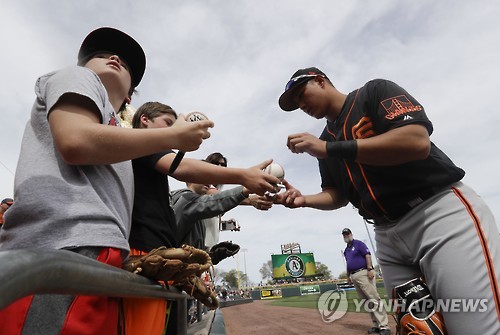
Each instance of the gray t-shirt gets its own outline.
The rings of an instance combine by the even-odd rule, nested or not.
[[[85,246],[113,247],[127,251],[133,201],[133,175],[130,161],[109,165],[69,165],[63,161],[54,144],[48,121],[48,112],[65,93],[75,93],[90,98],[99,109],[102,124],[113,126],[121,126],[110,102],[105,88],[97,75],[89,69],[75,66],[41,76],[35,86],[36,100],[24,133],[21,150],[16,172],[14,187],[15,203],[6,214],[4,227],[0,233],[0,249],[37,248],[66,249]]]
[[[205,246],[209,248],[210,248],[218,243],[219,243],[220,235],[220,226],[219,228],[220,220],[220,215],[214,217],[205,219],[202,220],[202,224],[204,225],[206,230],[205,235],[206,233],[205,240]]]

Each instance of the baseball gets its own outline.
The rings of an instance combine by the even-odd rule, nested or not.
[[[191,122],[206,120],[208,120],[208,117],[202,113],[200,112],[198,112],[194,111],[196,112],[191,112],[186,115],[185,118],[186,121]]]
[[[265,172],[272,175],[281,180],[283,180],[285,175],[284,170],[281,165],[280,165],[276,163],[271,163],[271,164],[267,166],[264,170],[264,172]]]

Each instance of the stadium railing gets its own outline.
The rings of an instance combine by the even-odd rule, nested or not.
[[[162,298],[177,301],[177,333],[183,335],[187,334],[187,300],[190,296],[172,287],[167,288],[152,280],[97,261],[70,251],[62,250],[33,250],[24,249],[16,250],[0,251],[0,309],[4,308],[16,300],[32,294],[49,294],[92,295],[102,296],[121,297]]]

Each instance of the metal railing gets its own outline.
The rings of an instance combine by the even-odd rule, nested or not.
[[[100,262],[67,250],[31,250],[23,249],[19,250],[0,251],[0,309],[4,308],[16,300],[32,294],[49,294],[92,295],[102,296],[121,297],[162,298],[177,301],[177,334],[187,335],[187,300],[190,296],[172,287],[167,288],[152,280]]]

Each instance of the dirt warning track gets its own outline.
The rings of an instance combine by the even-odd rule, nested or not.
[[[314,334],[328,334],[343,335],[366,334],[368,329],[372,326],[370,315],[366,313],[348,313],[340,319],[330,323],[323,322],[317,309],[286,307],[270,305],[270,301],[255,300],[254,302],[223,308],[221,310],[224,317],[227,335],[267,334],[271,335]],[[391,331],[395,333],[395,324],[392,316],[389,316]]]

